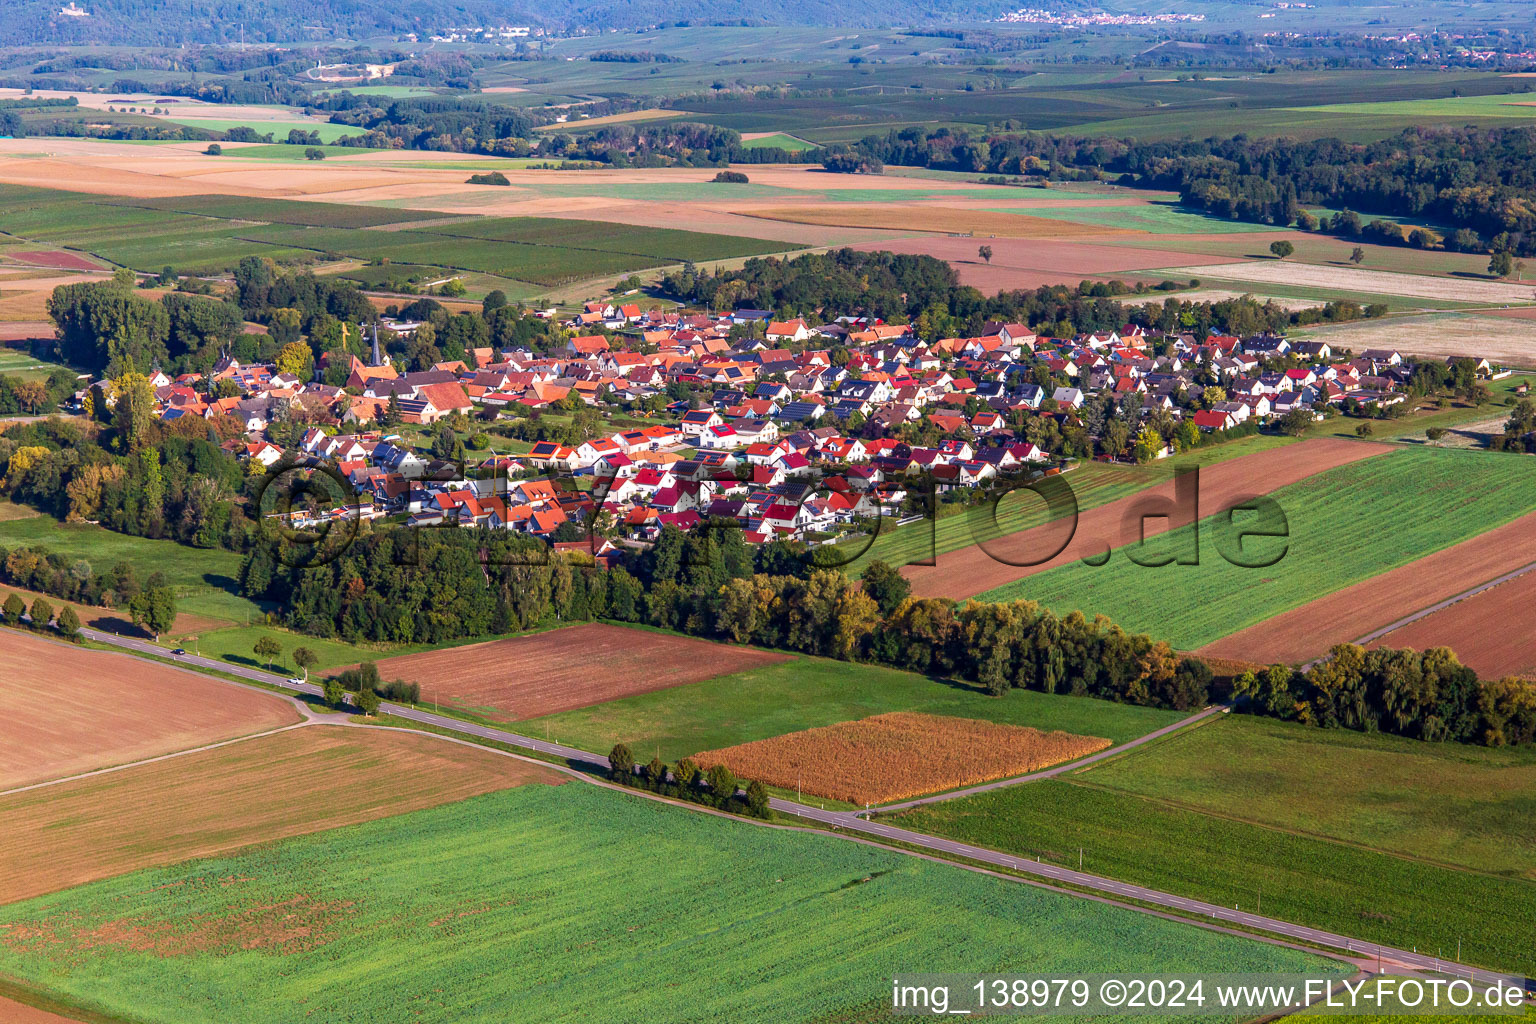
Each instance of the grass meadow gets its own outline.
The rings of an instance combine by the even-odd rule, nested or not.
[[[1141,558],[1187,548],[1198,530],[1200,564],[1147,568],[1132,562],[1122,547],[1100,568],[1078,562],[1022,579],[981,594],[981,600],[1033,599],[1063,614],[1078,608],[1088,615],[1103,613],[1130,632],[1148,632],[1182,649],[1193,649],[1303,603],[1493,529],[1529,510],[1529,497],[1536,484],[1536,464],[1514,456],[1490,457],[1487,453],[1411,447],[1321,473],[1269,495],[1288,519],[1288,539],[1260,538],[1243,543],[1244,561],[1276,560],[1266,568],[1238,566],[1218,552],[1223,532],[1233,543],[1223,514],[1150,540]],[[1251,515],[1234,519],[1238,530],[1248,526]],[[1264,528],[1278,525],[1266,516]]]
[[[341,138],[365,134],[365,128],[313,120],[300,121],[288,119],[258,120],[230,120],[195,117],[168,117],[163,119],[172,123],[205,130],[210,132],[223,133],[238,127],[248,127],[262,134],[271,134],[276,143],[286,139],[290,131],[296,129],[309,133],[317,133],[323,143],[332,143]]]
[[[0,374],[6,374],[29,380],[44,380],[56,370],[69,368],[58,363],[37,359],[25,350],[0,346]]]
[[[1528,826],[1536,817],[1536,750],[1438,743],[1338,729],[1326,730],[1250,716],[1228,715],[1074,775],[1072,780],[1189,809],[1482,872],[1536,882],[1536,836]]]
[[[1191,971],[1342,971],[1336,962],[825,836],[766,829],[585,786],[530,786],[163,869],[147,870],[0,909],[0,972],[82,1007],[152,1024],[208,1019],[235,1024],[291,1019],[411,1019],[427,1022],[675,1020],[680,1005],[695,1019],[772,1022],[826,1020],[889,1000],[889,978],[897,971],[1153,971],[1172,961]]]
[[[421,220],[442,219],[443,213],[405,209],[382,209],[377,207],[210,194],[162,198],[116,200],[113,205],[171,212],[225,220],[340,228],[363,228]]]
[[[1529,880],[1478,873],[1240,820],[1250,810],[1240,794],[1233,793],[1222,812],[1205,813],[1160,800],[1055,780],[991,791],[901,813],[888,819],[894,824],[1076,868],[1081,852],[1083,870],[1176,894],[1400,947],[1453,956],[1460,940],[1463,963],[1530,973],[1536,968],[1529,923],[1536,910],[1536,886]]]
[[[668,762],[697,753],[893,711],[908,711],[967,718],[1106,738],[1119,744],[1186,717],[1179,712],[1029,690],[1011,690],[1003,697],[991,697],[970,684],[934,679],[899,669],[799,656],[787,662],[524,721],[518,727],[527,735],[551,738],[592,751],[605,752],[620,740],[647,758],[655,752]]]
[[[1194,209],[1182,207],[1177,202],[1156,202],[1120,206],[1041,208],[1002,208],[999,212],[1025,213],[1033,216],[1116,229],[1147,231],[1158,234],[1234,234],[1275,231],[1274,226],[1226,219],[1208,215]]]
[[[794,152],[803,152],[817,148],[814,144],[784,133],[773,134],[743,141],[742,146],[746,149],[771,148]]]
[[[234,620],[261,615],[259,607],[239,595],[237,582],[242,555],[222,549],[202,549],[187,547],[170,540],[157,540],[120,534],[89,524],[64,524],[44,514],[25,518],[0,520],[0,547],[11,548],[33,546],[60,554],[69,559],[85,559],[96,573],[107,571],[120,561],[132,564],[141,583],[158,571],[176,591],[179,611]]]

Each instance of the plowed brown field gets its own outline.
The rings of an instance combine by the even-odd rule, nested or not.
[[[892,712],[856,721],[805,730],[696,755],[695,759],[706,768],[722,762],[739,776],[786,789],[797,789],[846,802],[878,804],[1024,774],[1108,748],[1110,740],[970,719],[906,712]]]
[[[0,640],[0,790],[134,761],[297,723],[301,716],[288,701],[188,671],[106,652],[93,651],[6,629]]]
[[[1531,641],[1536,632],[1536,570],[1459,602],[1388,634],[1369,646],[1423,649],[1443,646],[1452,648],[1462,662],[1487,680],[1509,676],[1536,677],[1536,645]]]
[[[1536,560],[1536,512],[1484,534],[1326,596],[1232,634],[1200,649],[1199,654],[1270,664],[1298,664],[1323,655],[1335,644],[1350,642],[1423,609]],[[1476,608],[1502,608],[1491,624],[1528,640],[1536,628],[1536,604],[1502,606],[1496,595],[1514,584],[1503,585],[1485,593]],[[1475,632],[1448,641],[1467,665],[1508,663],[1497,654],[1486,661],[1480,652],[1485,644],[1504,650],[1504,640]],[[1391,646],[1425,646],[1404,639],[1410,632],[1478,599],[1474,598],[1388,635],[1385,642]],[[1426,627],[1420,636],[1441,635],[1436,627]],[[1528,654],[1526,665],[1536,664],[1536,654]]]
[[[531,782],[561,784],[566,776],[495,752],[420,734],[376,728],[312,725],[118,772],[0,798],[5,870],[0,873],[0,904],[140,869],[224,853],[249,845],[382,818]]]
[[[631,695],[699,681],[785,660],[788,656],[707,641],[593,623],[527,636],[386,659],[378,664],[382,677],[420,683],[423,701],[456,704],[502,720],[515,720],[593,705]]]
[[[1070,528],[1070,522],[1061,520],[938,556],[936,566],[909,565],[900,571],[911,580],[915,595],[926,597],[944,596],[963,600],[1009,582],[1115,548],[1136,543],[1142,538],[1143,517],[1173,504],[1173,480],[1079,514],[1076,531],[1060,554],[1038,565],[1025,567],[1012,564],[1030,561],[1060,547]],[[1248,498],[1261,495],[1329,469],[1390,451],[1391,446],[1323,437],[1235,458],[1200,470],[1197,513],[1203,518],[1231,508]],[[1145,519],[1147,537],[1190,523],[1188,508],[1177,507],[1166,517]]]

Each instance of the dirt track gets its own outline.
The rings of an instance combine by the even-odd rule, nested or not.
[[[538,634],[386,659],[378,664],[381,677],[420,683],[423,701],[453,703],[508,722],[593,705],[627,696],[690,683],[786,660],[787,656],[706,641],[600,624],[585,624]]]
[[[1197,653],[1266,664],[1300,664],[1326,653],[1335,644],[1349,642],[1536,559],[1536,512],[1494,530],[1323,597],[1232,634],[1202,648]],[[1389,635],[1384,641],[1391,646],[1431,646],[1447,642],[1469,666],[1484,660],[1479,653],[1482,643],[1491,642],[1494,650],[1505,645],[1494,633],[1459,639],[1431,624],[1450,620],[1450,613],[1468,606],[1491,610],[1492,622],[1513,639],[1526,639],[1527,666],[1536,662],[1527,641],[1536,623],[1536,612],[1530,604],[1517,616],[1515,606],[1503,604],[1514,583],[1501,586]],[[1409,642],[1408,636],[1450,636],[1449,641]]]
[[[914,594],[925,597],[941,596],[964,599],[1024,577],[1140,541],[1142,516],[1163,516],[1146,520],[1147,537],[1190,523],[1189,508],[1166,510],[1174,498],[1174,481],[1167,482],[1080,514],[1076,529],[1060,554],[1041,564],[1028,567],[1012,564],[1030,561],[1061,547],[1071,526],[1064,520],[1012,534],[938,557],[936,566],[907,566],[901,571],[911,580]],[[1391,451],[1391,446],[1338,439],[1320,438],[1235,458],[1200,470],[1197,514],[1201,519],[1232,507],[1247,498],[1265,494],[1328,469]]]

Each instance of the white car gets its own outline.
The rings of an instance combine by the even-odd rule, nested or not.
[[[306,681],[304,679],[296,677],[291,677],[287,679],[287,684],[291,686],[296,686],[303,685]]]

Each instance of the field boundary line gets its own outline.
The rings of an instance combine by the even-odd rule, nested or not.
[[[114,773],[141,766],[157,763],[274,735],[316,724],[323,724],[317,719],[306,716],[303,721],[269,730],[144,759],[6,790],[0,792],[1,798],[75,781]]]

